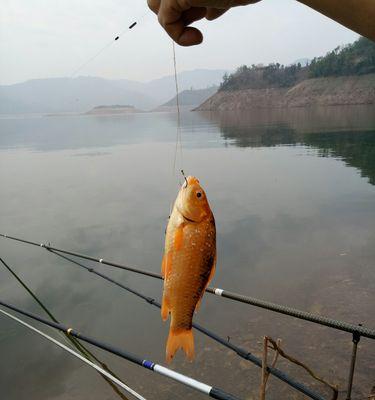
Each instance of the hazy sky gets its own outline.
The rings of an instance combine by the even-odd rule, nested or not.
[[[171,41],[158,24],[153,14],[147,10],[146,0],[0,0],[0,84],[10,84],[34,78],[69,76],[84,62],[96,53],[135,20],[140,23],[80,71],[78,75],[86,75],[146,81],[172,73],[172,48]],[[195,47],[177,49],[177,62],[179,71],[201,68],[218,68],[233,69],[242,64],[277,62],[288,64],[300,58],[322,55],[338,45],[354,41],[358,35],[293,0],[265,0],[255,5],[233,9],[216,22],[203,21],[196,24],[204,32],[204,43]]]

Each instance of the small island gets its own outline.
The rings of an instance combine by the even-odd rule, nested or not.
[[[113,115],[122,114],[137,113],[141,111],[137,109],[134,106],[130,105],[101,105],[93,108],[85,113],[83,114],[88,115]]]

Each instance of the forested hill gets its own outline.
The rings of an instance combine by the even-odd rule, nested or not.
[[[365,38],[359,38],[355,43],[340,47],[339,47],[328,53],[323,57],[314,58],[308,67],[309,71],[309,77],[312,78],[334,76],[357,75],[363,75],[375,72],[375,42],[369,40]]]
[[[275,64],[270,64],[267,66],[257,66],[253,65],[249,67],[245,65],[241,66],[233,73],[229,75],[225,74],[222,82],[220,85],[219,91],[231,91],[247,89],[256,89],[275,88],[290,87],[307,78],[308,71],[307,70],[308,67],[302,67],[301,64],[286,66],[277,63]]]
[[[234,73],[225,75],[218,91],[230,91],[248,89],[281,88],[291,87],[304,80],[310,78],[316,78],[333,76],[358,75],[370,74],[375,72],[375,43],[365,38],[360,38],[355,42],[345,46],[338,47],[325,55],[325,56],[314,58],[309,65],[304,67],[299,63],[289,66],[285,66],[278,63],[273,63],[266,66],[241,66]]]

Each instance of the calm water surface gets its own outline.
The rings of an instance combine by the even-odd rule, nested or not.
[[[198,176],[206,190],[217,221],[218,241],[218,265],[213,285],[257,297],[374,328],[375,288],[375,109],[370,107],[334,108],[281,111],[260,111],[242,114],[211,114],[185,113],[182,120],[183,166],[187,174]],[[171,201],[176,195],[178,179],[172,171],[176,132],[176,116],[167,112],[110,117],[55,117],[9,118],[0,120],[0,232],[34,240],[159,272],[166,222]],[[159,311],[141,300],[41,249],[0,239],[0,253],[58,320],[90,335],[163,364],[168,324],[162,323]],[[258,355],[261,351],[261,337],[267,335],[282,339],[285,350],[311,367],[344,390],[350,359],[351,335],[207,295],[195,320]],[[32,333],[0,316],[0,398],[6,400],[116,399],[121,397],[95,372]],[[171,363],[173,368],[247,399],[257,398],[261,370],[196,332],[196,362],[186,363],[181,354]],[[128,384],[150,399],[199,399],[203,396],[90,347],[96,356]],[[375,383],[375,342],[361,339],[354,385],[354,398],[366,397]],[[43,311],[8,271],[0,267],[0,299],[42,315]],[[103,266],[98,269],[151,296],[160,299],[161,282]],[[272,377],[269,382],[268,399],[304,398]],[[296,368],[279,361],[278,366],[327,396],[329,392]],[[46,330],[60,339],[59,334]]]

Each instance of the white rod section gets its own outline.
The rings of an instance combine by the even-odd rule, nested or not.
[[[208,395],[209,395],[212,388],[212,387],[208,385],[186,376],[169,369],[157,364],[155,364],[153,368],[154,371],[160,374],[171,378],[182,383],[195,389]]]

